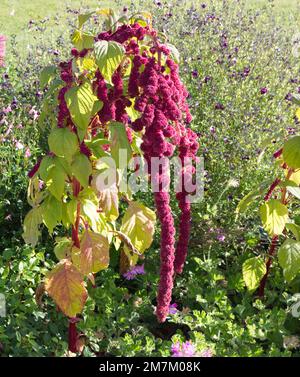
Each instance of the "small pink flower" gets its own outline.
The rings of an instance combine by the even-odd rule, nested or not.
[[[17,150],[21,150],[24,149],[24,145],[19,141],[16,140],[15,142],[15,146]]]
[[[24,158],[29,158],[31,156],[31,152],[29,148],[26,148],[24,156],[26,157]]]
[[[11,112],[12,110],[11,106],[9,105],[1,111],[3,111],[3,113],[7,114]]]
[[[34,108],[36,107],[32,107],[29,112],[30,115],[32,115],[34,121],[38,119],[39,115],[38,111]]]

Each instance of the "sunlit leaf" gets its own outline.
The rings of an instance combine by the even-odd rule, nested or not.
[[[280,266],[282,267],[285,279],[290,283],[300,271],[300,242],[288,238],[280,248],[278,252],[278,258]]]
[[[125,50],[123,46],[117,42],[101,40],[95,43],[94,50],[96,61],[100,71],[104,78],[111,84],[111,79],[113,74],[120,64],[125,54]]]
[[[75,252],[72,252],[72,260],[74,264],[82,274],[87,275],[91,273],[96,273],[108,267],[109,261],[109,244],[107,239],[103,236],[99,234],[86,230],[83,235],[80,244],[80,250],[76,250]]]
[[[287,207],[278,200],[272,199],[267,202],[263,204],[260,208],[261,219],[265,230],[272,236],[275,235],[280,235],[283,231],[288,220],[288,211]]]
[[[261,257],[257,256],[259,257],[254,257],[246,260],[243,264],[243,278],[246,285],[249,290],[252,291],[256,289],[258,287],[261,280],[265,274],[266,272],[266,265],[264,261]]]
[[[138,202],[131,202],[128,207],[126,211],[122,220],[122,225],[120,231],[129,237],[134,247],[142,254],[151,245],[153,238],[156,216],[154,212],[150,209],[146,207],[142,204]],[[131,257],[134,264],[137,260],[138,256],[135,255]],[[130,253],[127,247],[127,251],[130,255]],[[126,252],[126,246],[125,249]]]
[[[295,136],[290,139],[284,144],[283,151],[283,158],[287,165],[291,168],[297,169],[300,168],[300,136]]]
[[[85,132],[91,120],[91,117],[97,113],[101,109],[103,105],[94,94],[90,83],[86,82],[78,87],[74,87],[68,90],[65,95],[65,99],[73,121],[78,128]],[[83,140],[84,133],[81,138]]]

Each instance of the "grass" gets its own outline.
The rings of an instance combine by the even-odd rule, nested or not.
[[[0,32],[9,36],[14,34],[18,35],[20,39],[24,39],[27,35],[31,33],[28,29],[28,24],[30,20],[39,21],[47,17],[53,20],[52,25],[55,30],[61,28],[62,22],[56,23],[54,18],[58,14],[66,15],[69,13],[64,11],[67,8],[71,10],[78,9],[82,10],[89,8],[114,7],[121,8],[122,6],[130,4],[130,0],[112,0],[108,1],[86,0],[74,0],[70,1],[52,0],[46,0],[42,1],[38,0],[23,0],[21,7],[19,0],[1,0],[0,17]],[[293,13],[300,8],[300,0],[274,0],[274,8],[279,15],[283,12]],[[269,3],[269,0],[251,0],[247,3],[249,7],[255,7],[259,9]],[[189,5],[194,2],[187,0],[189,1],[182,1],[182,4]],[[148,0],[151,7],[154,1]],[[139,1],[135,1],[134,3],[139,3]],[[207,2],[209,6],[210,1]],[[236,0],[228,0],[232,1]]]

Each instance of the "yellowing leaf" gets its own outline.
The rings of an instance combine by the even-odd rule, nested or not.
[[[249,290],[252,291],[256,289],[258,287],[261,280],[265,274],[266,272],[266,265],[264,261],[261,257],[254,257],[247,260],[243,263],[243,278],[246,285]]]
[[[72,260],[74,264],[82,274],[87,275],[91,273],[96,273],[108,267],[109,261],[109,244],[107,239],[103,236],[99,234],[91,232],[86,230],[81,240],[81,245],[80,250],[76,250],[75,252],[72,252]]]
[[[24,231],[22,235],[24,240],[27,244],[31,244],[34,247],[37,243],[39,235],[40,235],[39,226],[42,222],[42,212],[41,207],[35,207],[29,211],[24,220],[24,222],[23,227]]]
[[[99,194],[99,204],[100,208],[104,213],[107,218],[112,221],[116,220],[118,218],[119,214],[118,205],[119,207],[118,190],[115,183],[110,187],[102,190]]]
[[[64,314],[71,318],[75,316],[82,311],[87,298],[87,294],[82,275],[69,260],[65,259],[59,262],[52,271],[47,274],[45,281],[45,289],[55,302]]]
[[[131,202],[124,216],[122,221],[121,232],[129,237],[134,247],[142,254],[151,245],[153,238],[156,216],[154,212],[150,209],[146,207],[142,204],[138,202]],[[131,262],[136,263],[138,256],[134,255]],[[126,246],[124,251],[126,252]],[[127,252],[129,252],[128,248]]]
[[[120,64],[125,54],[125,50],[123,46],[119,43],[112,41],[108,41],[102,40],[95,43],[94,47],[94,51],[97,64],[101,73],[106,80],[111,84],[111,79],[113,74]]]
[[[300,108],[297,108],[295,114],[296,117],[299,122],[300,120]]]
[[[279,200],[272,199],[267,202],[263,204],[260,208],[261,219],[265,230],[272,236],[282,234],[282,233],[289,218],[288,215],[288,210],[286,206],[282,204]]]

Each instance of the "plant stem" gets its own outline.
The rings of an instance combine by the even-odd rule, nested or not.
[[[70,352],[75,353],[77,352],[77,334],[76,321],[72,320],[69,320],[68,340],[69,350]],[[77,206],[76,219],[75,223],[72,227],[72,240],[74,245],[78,248],[80,248],[79,232],[80,216],[80,203],[78,200]],[[77,198],[81,189],[80,184],[74,177],[72,182],[73,188],[73,195],[76,199]]]
[[[276,235],[272,238],[271,242],[268,255],[268,259],[266,263],[266,272],[262,279],[260,283],[259,289],[259,293],[258,294],[260,298],[263,298],[264,296],[264,291],[266,283],[269,273],[273,258],[274,253],[275,253],[277,242],[279,237]]]

